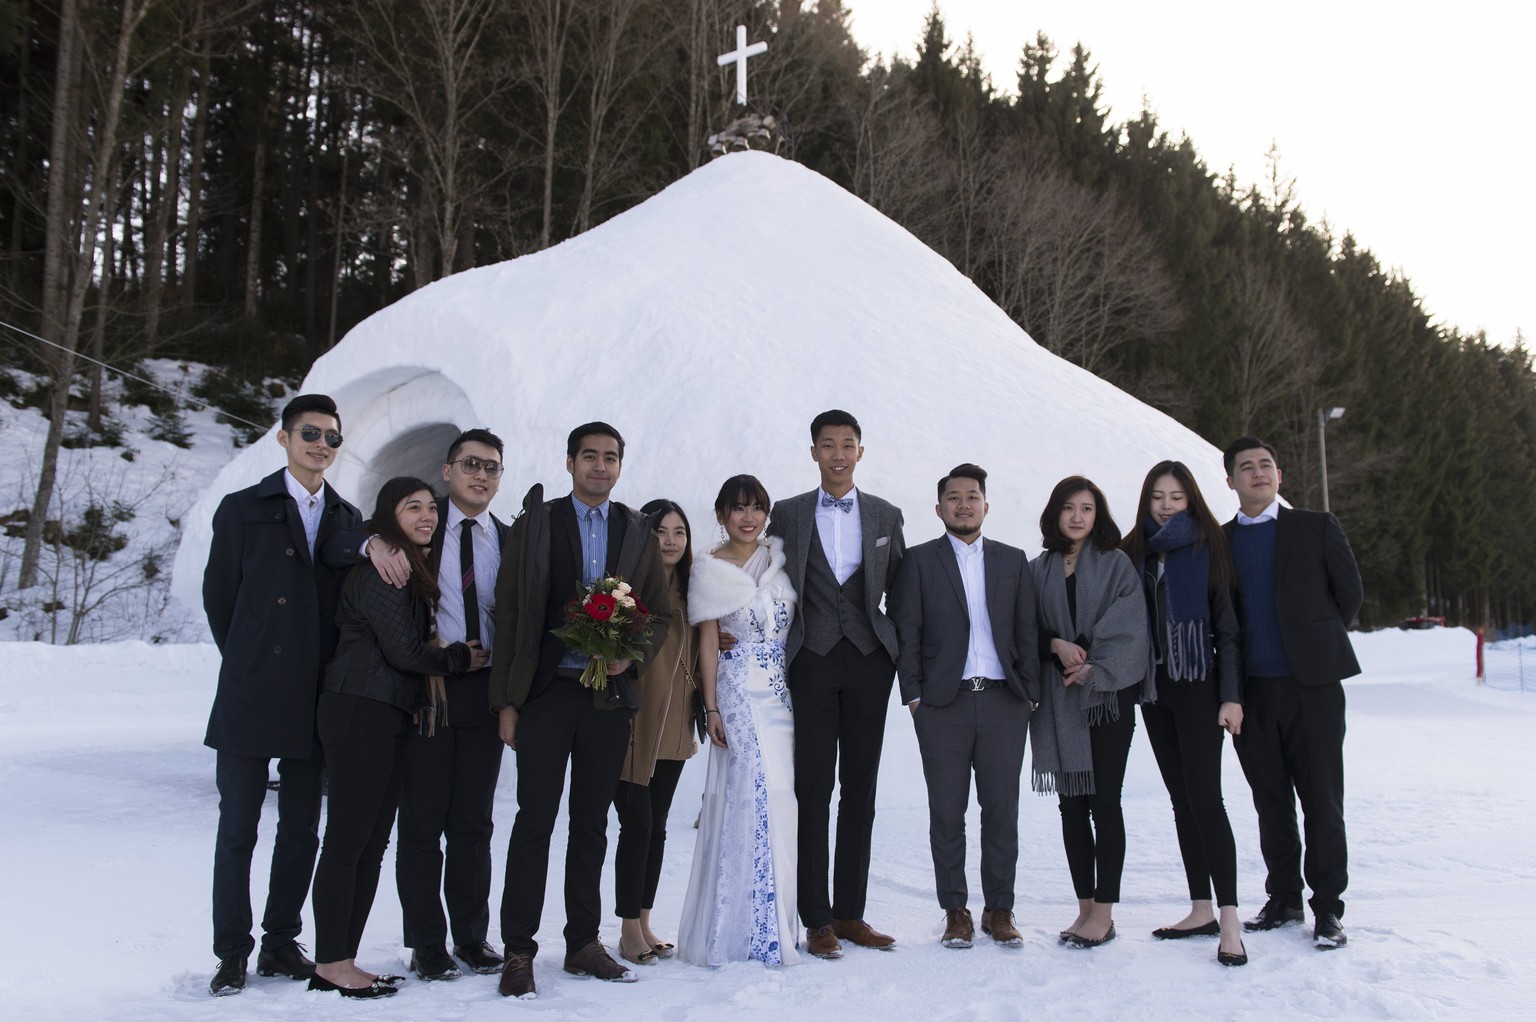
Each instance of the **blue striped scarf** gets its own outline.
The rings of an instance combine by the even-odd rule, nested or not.
[[[1150,515],[1144,521],[1149,552],[1164,554],[1163,582],[1167,598],[1164,650],[1164,665],[1170,680],[1189,681],[1206,678],[1209,667],[1212,647],[1208,597],[1209,575],[1209,551],[1206,543],[1195,544],[1200,535],[1192,519],[1183,511],[1171,517],[1161,528]]]

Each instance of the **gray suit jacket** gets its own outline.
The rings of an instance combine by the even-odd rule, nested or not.
[[[865,608],[877,637],[893,661],[897,659],[898,640],[895,626],[881,607],[882,598],[893,589],[896,574],[905,551],[902,529],[903,517],[900,509],[878,497],[859,489],[858,498],[862,538],[862,562],[865,573],[866,591]],[[804,593],[808,552],[815,539],[814,526],[819,490],[814,490],[778,501],[774,506],[767,533],[783,539],[787,561],[785,568],[797,593]],[[803,603],[799,603],[788,639],[787,658],[791,663],[804,642]]]
[[[902,701],[909,703],[916,698],[933,707],[948,705],[958,692],[968,654],[970,619],[958,562],[947,534],[908,550],[897,577],[892,598],[900,645],[897,667]],[[1017,548],[985,538],[983,554],[987,609],[994,641],[1009,689],[1022,699],[1036,704],[1040,699],[1039,666],[1034,588],[1026,554]]]

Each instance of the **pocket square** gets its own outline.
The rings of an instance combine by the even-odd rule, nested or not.
[[[877,538],[874,545],[877,548],[887,545],[890,537],[882,536]]]

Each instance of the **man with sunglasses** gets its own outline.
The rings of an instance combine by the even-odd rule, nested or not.
[[[216,782],[220,797],[212,892],[214,951],[220,963],[209,989],[216,996],[240,993],[246,985],[247,961],[253,948],[250,871],[272,758],[278,759],[278,819],[257,967],[259,975],[309,979],[315,966],[296,942],[317,853],[324,764],[314,722],[322,672],[337,643],[336,612],[345,567],[362,559],[356,550],[336,548],[337,563],[325,564],[316,554],[330,539],[359,526],[361,515],[322,479],[343,441],[337,405],[327,395],[307,394],[295,398],[284,407],[276,442],[286,451],[287,466],[250,487],[227,495],[217,508],[203,586],[204,611],[223,659],[204,744],[216,750]]]

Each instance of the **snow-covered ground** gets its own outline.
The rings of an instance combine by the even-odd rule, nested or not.
[[[559,968],[561,830],[557,832],[543,935],[553,945],[537,964],[540,1000],[508,1003],[496,995],[494,977],[469,976],[448,984],[409,983],[389,1002],[355,1005],[282,979],[259,979],[238,999],[210,999],[209,885],[216,810],[212,753],[200,744],[218,660],[213,646],[126,643],[73,647],[7,642],[0,684],[0,907],[0,1019],[325,1019],[441,1020],[483,1018],[724,1020],[728,1019],[961,1020],[1049,1019],[1530,1018],[1536,970],[1523,939],[1536,912],[1536,798],[1531,789],[1536,698],[1475,685],[1470,632],[1438,630],[1355,635],[1366,674],[1349,682],[1348,805],[1352,857],[1347,950],[1320,954],[1301,927],[1247,937],[1251,965],[1230,971],[1214,964],[1215,941],[1156,942],[1148,931],[1178,919],[1186,909],[1169,805],[1144,737],[1136,737],[1124,795],[1130,842],[1117,942],[1091,952],[1063,950],[1054,936],[1074,915],[1054,799],[1027,797],[1022,806],[1018,917],[1027,942],[1021,951],[941,949],[927,845],[925,793],[910,722],[893,702],[881,780],[868,918],[901,941],[891,954],[850,949],[842,960],[771,970],[748,963],[711,971],[671,960],[642,971],[640,983],[625,987],[566,977]],[[698,759],[684,770],[655,919],[670,934],[680,911],[695,833],[689,826],[704,778]],[[1229,745],[1224,778],[1238,843],[1244,913],[1261,904],[1263,874],[1248,791]],[[391,851],[359,960],[403,971]],[[497,805],[498,848],[515,814],[513,756],[506,757]],[[274,808],[270,805],[252,886],[262,895]],[[976,824],[973,806],[970,836],[974,892]]]

